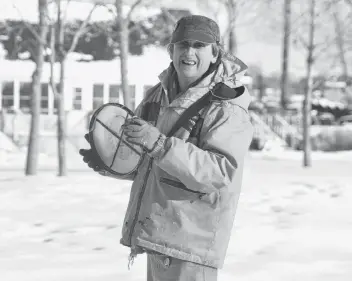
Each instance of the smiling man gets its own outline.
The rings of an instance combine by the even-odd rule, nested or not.
[[[205,73],[208,69],[211,63],[216,63],[217,58],[212,52],[212,45],[204,42],[200,42],[195,40],[182,40],[184,41],[174,43],[174,47],[172,55],[173,64],[175,68],[177,73],[180,90],[182,91],[186,90],[191,83],[195,81]]]
[[[147,252],[147,281],[156,281],[217,280],[218,269],[223,267],[241,188],[244,160],[252,138],[253,130],[248,113],[250,98],[248,91],[239,81],[239,77],[244,74],[246,67],[240,60],[224,52],[220,44],[220,34],[218,26],[213,20],[203,16],[195,15],[181,18],[177,23],[167,50],[172,61],[167,69],[159,75],[160,83],[153,87],[136,110],[136,116],[125,123],[124,130],[129,142],[141,145],[145,151],[144,157],[137,171],[129,179],[133,180],[129,201],[123,224],[121,244],[131,248],[130,262],[139,254]],[[184,112],[209,95],[209,101],[194,116],[173,133],[172,128]],[[91,151],[81,151],[85,162],[97,171],[104,172],[94,162]]]

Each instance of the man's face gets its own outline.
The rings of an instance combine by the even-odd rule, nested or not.
[[[213,54],[212,49],[212,45],[197,41],[191,40],[186,40],[174,44],[172,59],[174,66],[178,75],[178,79],[191,83],[195,81],[203,75],[208,69],[211,63],[215,63],[217,58]]]

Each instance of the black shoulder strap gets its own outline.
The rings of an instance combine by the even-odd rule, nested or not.
[[[235,98],[244,93],[245,88],[242,86],[238,88],[234,89],[230,87],[223,83],[218,83],[212,90],[208,92],[202,97],[185,110],[173,127],[167,135],[167,137],[173,136],[186,122],[199,113],[199,112],[213,101],[216,100],[224,100],[231,99]]]
[[[182,126],[184,124],[193,117],[198,114],[199,111],[204,108],[209,104],[210,104],[212,95],[210,91],[207,93],[188,108],[187,108],[179,118],[167,135],[167,137],[170,137],[174,135]]]
[[[213,91],[214,96],[213,100],[227,100],[236,98],[243,94],[245,92],[245,88],[246,87],[242,86],[236,88],[232,88],[221,82],[217,84],[216,84]]]

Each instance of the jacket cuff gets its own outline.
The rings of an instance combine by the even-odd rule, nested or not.
[[[164,135],[162,133],[158,140],[156,145],[152,151],[147,153],[149,156],[156,159],[160,158],[166,153],[168,145],[167,144],[168,138]]]

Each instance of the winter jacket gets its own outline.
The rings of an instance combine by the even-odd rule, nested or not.
[[[136,114],[155,125],[166,136],[183,111],[213,88],[220,81],[235,91],[241,87],[246,91],[231,99],[221,99],[213,102],[165,141],[165,148],[161,154],[154,158],[147,154],[143,154],[143,160],[134,176],[128,205],[124,220],[120,243],[131,248],[134,253],[154,251],[176,258],[222,269],[230,237],[241,188],[245,154],[247,153],[252,138],[253,130],[248,113],[248,107],[251,99],[249,93],[237,79],[246,71],[246,67],[240,60],[222,59],[216,70],[207,76],[195,86],[180,94],[169,104],[168,93],[174,89],[175,71],[172,64],[159,76],[160,83],[151,89],[137,109]],[[196,125],[199,129],[196,137],[191,136]]]

